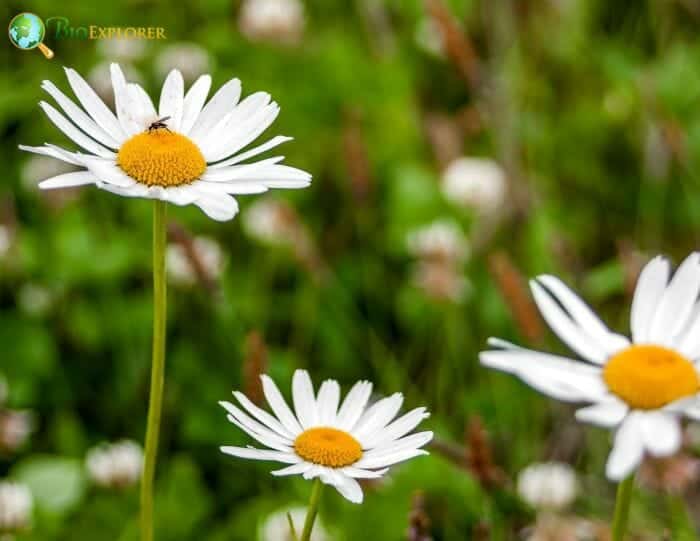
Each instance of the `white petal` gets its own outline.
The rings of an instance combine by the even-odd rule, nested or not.
[[[162,88],[158,113],[161,118],[166,117],[170,117],[167,122],[173,131],[179,132],[182,120],[184,100],[184,81],[181,73],[174,68],[168,75]]]
[[[191,184],[166,188],[163,191],[162,199],[179,206],[189,205],[197,201],[201,198],[201,192],[197,189],[201,183],[195,182]]]
[[[654,456],[668,456],[674,454],[680,448],[682,437],[679,421],[676,416],[670,413],[659,411],[644,412],[642,419],[642,430],[645,448]]]
[[[234,108],[240,97],[241,91],[241,85],[239,79],[232,79],[219,89],[205,106],[188,135],[192,139],[201,146],[199,139],[209,133],[214,126],[220,119]]]
[[[127,88],[133,104],[138,107],[139,111],[138,113],[134,115],[140,125],[145,127],[157,119],[157,113],[150,97],[142,87],[135,83],[128,83]]]
[[[359,504],[363,503],[363,492],[358,482],[354,479],[339,473],[338,476],[342,476],[340,483],[334,483],[334,485],[340,494],[352,503]]]
[[[414,429],[422,421],[430,416],[425,407],[419,407],[409,412],[382,429],[373,434],[366,437],[361,441],[364,449],[371,449],[385,445],[404,436]]]
[[[670,267],[668,260],[658,255],[648,263],[641,272],[637,282],[631,309],[631,333],[635,343],[645,343],[649,341],[649,334],[652,322],[656,313],[659,302],[662,297],[669,279]]]
[[[248,434],[266,446],[273,449],[284,452],[292,452],[291,446],[292,442],[287,438],[281,436],[256,421],[247,415],[241,410],[229,402],[220,401],[220,405],[226,409],[229,413],[228,419]]]
[[[125,197],[138,198],[163,199],[164,190],[155,190],[145,185],[137,183],[127,187],[122,187],[105,182],[100,181],[96,183],[97,187],[114,194]]]
[[[184,99],[182,118],[180,132],[187,135],[195,124],[201,112],[209,92],[212,80],[210,75],[201,75],[188,91]]]
[[[41,146],[37,146],[17,145],[21,150],[54,158],[73,165],[82,166],[82,162],[80,160],[78,155],[57,147],[49,145]]]
[[[242,393],[238,391],[234,391],[233,394],[242,406],[251,414],[272,430],[276,432],[280,435],[291,440],[295,439],[295,434],[291,432],[283,426],[281,422],[265,411],[257,406]]]
[[[323,426],[335,426],[340,397],[340,388],[338,382],[334,380],[325,380],[322,384],[319,390],[317,399],[318,419],[319,424]]]
[[[291,465],[279,470],[272,471],[271,474],[275,476],[303,475],[307,472],[313,468],[313,465],[305,462],[300,463]]]
[[[304,429],[317,425],[318,421],[318,412],[312,383],[308,371],[299,369],[293,374],[292,391],[293,401],[297,418]]]
[[[209,168],[200,176],[201,180],[213,182],[219,182],[236,180],[241,178],[246,179],[266,168],[277,163],[283,159],[283,157],[273,157],[254,163],[213,170]]]
[[[560,400],[568,402],[599,402],[609,393],[607,387],[603,381],[600,368],[552,355],[528,350],[495,350],[480,353],[479,357],[482,364],[500,370],[513,374],[519,377],[526,383],[543,393]]]
[[[238,211],[238,204],[234,198],[226,194],[217,195],[212,195],[204,194],[194,203],[208,216],[217,221],[227,221],[233,219]]]
[[[370,397],[372,389],[372,383],[367,381],[358,381],[352,388],[346,397],[338,413],[337,420],[337,428],[348,431],[352,430],[362,414]]]
[[[95,183],[97,179],[94,174],[88,171],[80,171],[76,172],[65,173],[45,180],[39,183],[39,187],[42,189],[51,189],[81,186]]]
[[[84,156],[83,161],[85,165],[99,180],[124,188],[129,187],[136,184],[136,180],[128,175],[112,160],[106,160],[96,157]]]
[[[356,467],[372,469],[388,466],[403,462],[418,456],[428,455],[429,454],[426,450],[412,448],[380,456],[370,459],[362,459],[353,465]]]
[[[115,63],[111,63],[110,69],[114,94],[117,117],[123,130],[127,135],[131,136],[143,131],[144,127],[141,119],[137,118],[140,109],[128,89],[127,83],[119,65]]]
[[[74,123],[91,137],[106,146],[114,149],[119,147],[120,143],[114,139],[111,135],[106,132],[91,118],[70,99],[57,88],[51,81],[45,80],[42,84],[42,88],[48,92],[56,101]]]
[[[623,421],[629,410],[628,406],[623,402],[615,398],[612,398],[577,410],[575,416],[578,421],[588,423],[607,428],[612,428],[617,426]]]
[[[689,255],[678,268],[660,300],[654,314],[648,337],[650,342],[673,347],[677,335],[685,326],[696,302],[700,288],[700,253],[695,252]]]
[[[589,361],[603,365],[607,357],[606,351],[565,313],[542,286],[533,279],[530,283],[535,301],[542,315],[552,329],[570,348]]]
[[[676,342],[675,348],[687,358],[693,360],[697,360],[700,355],[700,312],[699,312],[683,334],[679,336]]]
[[[342,473],[350,477],[358,479],[375,479],[380,478],[388,472],[388,467],[380,470],[367,470],[359,468],[353,466],[349,466],[339,469]]]
[[[127,135],[123,130],[118,120],[113,113],[104,103],[101,99],[80,75],[74,70],[70,68],[65,68],[68,79],[73,91],[80,102],[85,109],[100,127],[120,144],[127,140]]]
[[[45,112],[51,121],[67,136],[77,144],[83,148],[96,155],[107,158],[114,158],[116,155],[86,135],[77,128],[59,112],[49,104],[43,101],[38,104]]]
[[[625,419],[621,425],[616,431],[613,448],[609,456],[606,467],[606,474],[608,478],[614,481],[620,481],[626,478],[635,470],[642,460],[644,452],[643,431],[642,420],[643,414],[639,412],[632,412]]]
[[[277,386],[269,376],[265,375],[261,375],[264,395],[270,407],[283,425],[293,436],[298,436],[303,430],[298,421],[282,396]]]
[[[267,142],[262,144],[247,151],[215,164],[208,166],[208,169],[215,169],[234,165],[253,157],[293,139],[292,137],[276,136]]]
[[[433,432],[429,431],[424,431],[407,436],[391,442],[384,446],[370,450],[364,453],[363,458],[355,464],[357,467],[372,468],[377,466],[368,466],[367,463],[387,456],[392,455],[408,450],[420,448],[429,442],[433,437]]]
[[[391,420],[395,418],[403,403],[403,395],[400,393],[396,393],[388,397],[380,400],[367,409],[358,422],[353,430],[353,435],[365,448],[364,441],[370,437],[374,436],[385,427]]]
[[[224,453],[236,457],[250,459],[268,461],[274,461],[292,464],[296,464],[302,461],[299,457],[293,454],[270,450],[263,450],[250,447],[245,448],[232,446],[223,446],[219,449]]]

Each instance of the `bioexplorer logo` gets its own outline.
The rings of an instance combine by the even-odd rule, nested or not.
[[[34,13],[25,12],[17,15],[11,20],[8,29],[8,33],[11,43],[21,50],[29,50],[38,48],[48,60],[54,57],[54,52],[43,43],[47,34],[56,41],[77,39],[82,40],[125,39],[162,40],[167,39],[165,28],[161,27],[107,26],[92,25],[82,26],[73,26],[67,17],[55,16],[46,19],[46,23]]]

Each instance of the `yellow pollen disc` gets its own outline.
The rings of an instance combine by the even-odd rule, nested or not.
[[[362,448],[359,442],[347,432],[332,428],[322,427],[307,429],[297,437],[294,443],[294,448],[297,454],[305,460],[312,463],[334,468],[339,468],[351,465],[358,461],[362,456]]]
[[[123,144],[119,150],[117,157],[117,163],[125,173],[141,183],[150,186],[173,187],[190,183],[198,178],[206,170],[206,162],[199,148],[188,138],[180,134],[168,132],[167,130],[158,129],[150,132],[145,132],[135,135]]]
[[[604,380],[611,391],[633,408],[646,410],[660,408],[681,398],[697,393],[700,389],[700,379],[694,366],[688,359],[674,351],[663,347],[648,345],[639,345],[629,347],[612,357],[605,366],[603,373]]]

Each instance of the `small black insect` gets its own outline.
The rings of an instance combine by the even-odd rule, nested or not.
[[[150,133],[155,130],[163,128],[172,133],[169,129],[165,122],[171,118],[170,116],[166,116],[152,122],[148,127],[146,132]]]

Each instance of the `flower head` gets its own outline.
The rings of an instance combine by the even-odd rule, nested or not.
[[[300,40],[305,24],[304,6],[300,0],[244,0],[239,16],[239,27],[242,33],[252,40],[257,41],[267,41],[283,43],[294,43]]]
[[[28,487],[18,483],[7,481],[0,481],[0,533],[20,531],[28,527],[30,523],[33,506],[33,500],[32,495]]]
[[[86,458],[86,465],[89,475],[98,486],[113,488],[122,488],[136,484],[140,480],[143,463],[143,453],[139,444],[129,440],[125,440],[111,444],[102,444],[90,450]]]
[[[631,339],[609,330],[584,302],[557,278],[545,274],[531,282],[534,298],[544,318],[557,335],[582,357],[582,362],[522,348],[498,339],[491,339],[490,344],[498,349],[480,353],[483,365],[514,374],[541,392],[563,401],[590,403],[576,412],[577,420],[616,429],[613,449],[608,459],[606,470],[610,479],[621,480],[637,468],[646,452],[653,457],[671,456],[681,445],[680,416],[700,419],[700,405],[697,400],[700,389],[700,376],[697,363],[700,356],[700,252],[687,257],[671,278],[669,261],[661,257],[655,258],[644,267],[638,280],[631,309]]]
[[[446,198],[458,205],[471,208],[482,213],[488,213],[497,209],[503,204],[506,194],[506,178],[505,173],[499,164],[489,159],[465,157],[461,157],[450,163],[443,173],[442,182],[442,190]]]
[[[83,170],[51,177],[38,185],[45,189],[94,184],[98,187],[122,196],[158,199],[181,205],[195,204],[214,220],[229,220],[237,213],[238,205],[232,195],[259,193],[272,188],[301,188],[309,185],[311,178],[305,171],[278,164],[284,157],[275,157],[248,164],[243,162],[288,140],[279,136],[245,152],[240,152],[270,126],[279,113],[279,107],[266,92],[258,92],[239,102],[242,87],[238,79],[230,80],[205,104],[211,84],[211,76],[202,74],[185,94],[183,76],[178,70],[172,70],[165,80],[157,109],[141,85],[127,82],[118,64],[111,64],[110,71],[116,110],[116,116],[75,70],[66,69],[68,80],[82,108],[64,94],[49,80],[41,85],[55,100],[66,115],[44,101],[39,104],[54,125],[86,152],[72,152],[51,144],[37,147],[19,146],[23,150],[49,156],[77,166]]]
[[[382,477],[388,470],[388,466],[428,453],[422,447],[432,439],[432,432],[421,432],[408,435],[421,421],[429,416],[425,408],[419,407],[394,420],[403,402],[402,393],[396,393],[367,407],[372,389],[371,382],[361,381],[354,385],[341,405],[339,384],[333,380],[325,380],[315,395],[309,373],[298,369],[293,376],[292,393],[295,413],[290,409],[274,382],[267,376],[262,375],[263,391],[274,416],[256,406],[241,392],[233,392],[242,409],[229,402],[221,402],[231,422],[264,445],[267,449],[225,446],[221,448],[224,453],[241,458],[282,462],[289,466],[271,473],[278,476],[299,474],[308,479],[320,478],[322,482],[333,486],[346,498],[354,503],[362,503],[363,493],[357,479],[372,479]]]
[[[578,486],[576,475],[572,467],[567,464],[554,462],[530,464],[519,474],[517,487],[520,495],[524,500],[536,509],[561,510],[569,506],[576,497]]]

